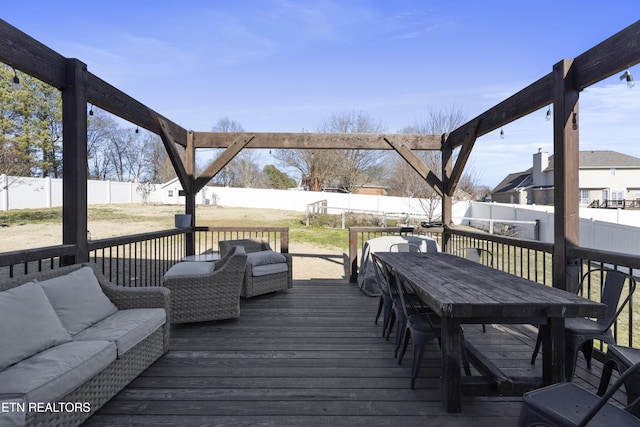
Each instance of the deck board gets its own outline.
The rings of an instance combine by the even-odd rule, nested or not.
[[[520,397],[480,396],[463,396],[461,414],[447,414],[440,400],[439,381],[440,370],[439,351],[437,345],[427,351],[414,392],[409,389],[411,360],[409,351],[400,367],[393,357],[393,337],[388,341],[381,337],[381,326],[373,323],[379,299],[366,296],[356,286],[345,281],[295,281],[293,290],[241,301],[241,319],[173,326],[169,352],[148,369],[86,422],[86,426],[126,425],[155,426],[212,425],[365,425],[476,426],[515,425],[520,407]],[[528,363],[535,338],[535,329],[509,325],[487,325],[487,334],[482,333],[480,325],[465,326],[465,336],[509,374],[520,376],[540,375],[539,363],[533,366]],[[600,372],[597,365],[591,373],[579,365],[580,383],[596,385]]]

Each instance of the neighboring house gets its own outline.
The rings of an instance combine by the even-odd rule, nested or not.
[[[579,151],[579,201],[581,206],[608,207],[637,207],[640,203],[640,158],[635,157],[612,151]],[[533,167],[525,171],[511,174],[498,184],[491,193],[492,201],[501,203],[530,204],[546,205],[553,204],[554,190],[554,156],[549,156],[547,152],[540,151],[533,155]]]
[[[178,178],[175,178],[163,184],[158,186],[156,193],[159,194],[159,200],[154,200],[155,203],[159,202],[163,204],[180,205],[185,205],[185,198],[182,186]],[[212,192],[211,189],[206,186],[196,194],[196,205],[206,205],[215,204],[215,196]]]

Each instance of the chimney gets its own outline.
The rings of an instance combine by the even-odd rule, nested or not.
[[[545,175],[543,171],[549,166],[549,157],[548,153],[539,148],[537,153],[533,154],[533,186],[546,186],[547,184]]]

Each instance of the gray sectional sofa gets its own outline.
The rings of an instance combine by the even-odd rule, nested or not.
[[[168,350],[170,325],[169,318],[169,290],[163,287],[145,288],[126,288],[116,286],[103,276],[95,264],[85,263],[41,272],[18,279],[0,279],[0,425],[59,426],[79,425]]]

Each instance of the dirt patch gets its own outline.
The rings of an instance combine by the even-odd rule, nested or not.
[[[90,212],[88,226],[91,239],[101,239],[168,229],[174,227],[174,214],[185,212],[178,206],[109,205],[104,207],[108,214],[94,214]],[[293,275],[295,280],[302,280],[322,278],[330,279],[349,278],[345,271],[347,255],[340,249],[305,243],[290,242],[289,251],[293,256]],[[206,226],[250,226],[292,219],[303,219],[303,213],[270,209],[259,209],[208,207],[198,207],[197,216],[197,225]],[[52,223],[14,225],[0,228],[0,252],[4,252],[58,245],[62,243],[62,224],[58,222]],[[91,218],[98,215],[98,219]]]

